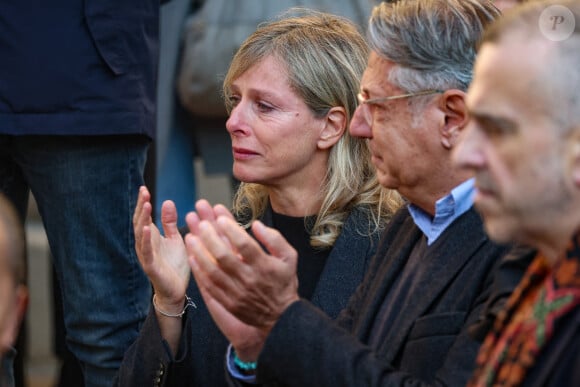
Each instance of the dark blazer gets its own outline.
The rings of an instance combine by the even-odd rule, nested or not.
[[[161,336],[155,314],[151,309],[137,340],[126,353],[118,375],[117,385],[124,387],[163,386],[199,386],[214,387],[225,386],[225,355],[228,343],[213,321],[193,280],[189,284],[188,294],[197,305],[197,309],[189,309],[184,318],[184,327],[179,350],[176,359],[172,359],[170,352]],[[363,235],[368,225],[368,221],[362,211],[354,209],[346,221],[342,231],[330,253],[313,295],[312,302],[334,319],[342,310],[364,276],[368,263],[376,250],[380,233],[376,232],[371,238]],[[265,216],[263,220],[266,225],[271,225],[271,216]]]
[[[277,382],[281,385],[302,386],[361,386],[434,385],[463,386],[469,378],[480,343],[472,339],[468,333],[468,326],[478,318],[490,294],[494,268],[508,250],[508,246],[499,246],[491,242],[484,232],[479,215],[472,209],[456,219],[434,243],[429,247],[422,261],[432,275],[415,289],[412,303],[405,304],[396,314],[404,314],[397,326],[392,326],[379,348],[372,349],[367,345],[374,323],[391,287],[402,272],[414,246],[422,236],[405,207],[397,212],[385,231],[375,258],[371,263],[366,277],[335,324],[306,301],[298,301],[290,306],[274,327],[258,360],[258,381],[263,382]]]
[[[0,101],[0,133],[18,135],[42,134],[47,135],[78,135],[143,134],[153,138],[155,123],[155,91],[157,75],[159,15],[159,0],[18,0],[14,1],[0,1]]]
[[[580,386],[580,307],[577,306],[573,311],[567,314],[566,318],[559,322],[555,329],[555,334],[546,347],[542,349],[542,352],[532,368],[524,380],[523,387],[575,387]]]

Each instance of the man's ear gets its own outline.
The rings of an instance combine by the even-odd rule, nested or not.
[[[445,91],[439,100],[439,109],[443,112],[444,118],[444,122],[441,128],[441,142],[444,148],[451,150],[457,142],[462,131],[465,127],[468,121],[468,111],[465,103],[466,93],[463,91],[456,89],[451,89]]]
[[[344,133],[347,127],[347,116],[345,108],[336,106],[338,107],[332,107],[326,115],[326,119],[317,144],[319,149],[328,149],[335,145]]]

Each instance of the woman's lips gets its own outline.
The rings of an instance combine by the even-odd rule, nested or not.
[[[233,152],[233,157],[236,159],[248,159],[258,155],[258,153],[252,150],[244,148],[234,147],[232,148]]]

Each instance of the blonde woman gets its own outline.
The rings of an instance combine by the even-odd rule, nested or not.
[[[368,50],[365,41],[353,23],[337,16],[305,10],[295,10],[299,15],[290,15],[259,27],[244,43],[234,57],[224,81],[224,94],[229,113],[226,127],[231,137],[234,161],[233,174],[242,182],[236,194],[232,213],[241,224],[248,225],[255,219],[278,229],[299,252],[298,275],[300,296],[310,300],[330,316],[336,317],[362,279],[385,223],[401,202],[397,193],[381,188],[376,178],[366,140],[351,137],[348,132],[350,120],[357,106],[357,95],[360,78],[366,65]],[[138,339],[126,354],[119,376],[121,386],[141,386],[153,380],[164,386],[220,386],[226,384],[224,376],[224,356],[228,343],[213,322],[190,274],[182,238],[175,225],[176,211],[173,203],[165,203],[162,212],[165,237],[161,236],[151,221],[150,194],[142,187],[134,219],[138,256],[154,287],[153,306]],[[203,201],[196,206],[199,212],[213,210]]]

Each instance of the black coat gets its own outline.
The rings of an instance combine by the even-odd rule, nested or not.
[[[155,313],[151,309],[137,340],[126,353],[119,372],[117,384],[122,387],[167,386],[217,387],[226,385],[225,376],[225,356],[228,343],[211,318],[193,279],[187,293],[197,305],[197,309],[189,308],[184,318],[184,327],[177,358],[173,359],[168,348],[161,336]],[[368,225],[365,215],[361,211],[354,209],[346,221],[342,231],[328,257],[326,264],[317,284],[311,301],[334,319],[345,306],[348,300],[363,278],[369,262],[378,246],[379,232],[375,233],[372,238],[361,235],[360,230],[366,230]],[[271,217],[267,216],[262,220],[266,225],[271,225]]]
[[[367,275],[344,311],[335,324],[306,301],[299,301],[291,305],[274,327],[258,360],[258,381],[299,387],[310,386],[324,387],[355,386],[404,386],[434,385],[463,386],[470,377],[480,343],[469,336],[468,327],[478,320],[492,291],[494,269],[509,248],[491,243],[484,232],[479,215],[472,209],[455,220],[429,248],[422,260],[429,277],[415,288],[412,301],[392,313],[403,314],[397,326],[392,326],[378,349],[372,350],[367,344],[378,314],[390,289],[402,272],[414,246],[422,235],[405,207],[397,213],[385,231],[375,258],[371,263]]]
[[[568,313],[565,318],[561,320],[555,328],[555,333],[545,348],[543,348],[540,355],[524,380],[523,387],[575,387],[580,386],[580,307],[576,306],[574,310]]]

